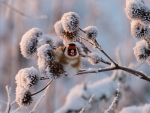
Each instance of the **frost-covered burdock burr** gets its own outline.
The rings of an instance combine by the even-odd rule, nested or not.
[[[43,33],[42,32],[39,28],[33,28],[31,29],[25,33],[22,37],[20,44],[21,53],[24,57],[30,59],[28,58],[32,58],[35,54],[37,50],[38,41],[38,37],[39,39],[41,37]]]
[[[140,61],[145,61],[149,58],[147,57],[150,57],[150,49],[147,48],[146,43],[143,39],[142,41],[137,42],[135,47],[133,48],[134,52],[134,54],[137,60]]]
[[[62,17],[61,20],[63,28],[64,28],[65,32],[69,32],[70,33],[75,31],[79,29],[80,19],[79,15],[77,13],[73,12],[67,12],[69,13],[65,13]]]
[[[39,74],[38,70],[33,67],[29,67],[31,68],[25,68],[20,70],[16,76],[15,78],[16,82],[17,85],[20,86],[21,86],[26,89],[29,89],[34,86],[37,85],[37,84],[39,80]]]
[[[54,43],[52,39],[49,35],[43,35],[42,37],[38,38],[38,47],[39,47],[45,44],[49,44],[51,48],[54,48]]]
[[[16,89],[16,100],[17,104],[21,107],[22,106],[28,106],[32,103],[33,99],[31,95],[31,94],[30,90],[28,90],[24,88],[21,86],[17,86]]]
[[[132,36],[138,39],[143,39],[150,38],[150,28],[149,30],[148,26],[145,26],[138,21],[132,21],[131,24],[131,32]]]
[[[49,71],[45,69],[48,67],[50,67],[51,64],[54,59],[54,52],[52,48],[49,44],[44,44],[46,45],[41,45],[43,46],[39,47],[37,51],[38,51],[37,56],[38,54],[38,66],[41,73],[46,74],[46,71]]]
[[[52,79],[58,78],[65,74],[65,71],[63,65],[58,62],[54,61],[50,64],[52,65],[48,65],[50,66],[46,68],[46,75],[47,75],[52,78],[54,78]]]
[[[62,22],[61,21],[57,21],[54,26],[55,31],[58,36],[63,39],[64,35],[65,35],[65,31],[62,25]]]
[[[102,58],[96,53],[90,53],[88,56],[88,61],[93,65],[100,63]]]
[[[97,39],[96,38],[98,34],[98,30],[97,27],[93,26],[89,26],[85,28],[84,27],[85,34],[85,38],[87,38],[91,40]]]
[[[125,9],[127,17],[132,20],[139,20],[142,24],[146,25],[150,25],[150,6],[149,6],[145,4],[144,4],[142,0],[126,0],[126,8]]]
[[[64,41],[69,42],[71,42],[76,41],[79,37],[79,29],[75,30],[77,31],[69,32],[65,32],[64,39]]]

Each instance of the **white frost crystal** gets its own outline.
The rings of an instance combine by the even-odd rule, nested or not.
[[[32,58],[35,54],[37,50],[37,48],[38,38],[42,36],[43,33],[42,32],[39,28],[33,28],[31,29],[25,33],[22,37],[20,44],[21,53],[24,57],[30,59],[28,58]]]
[[[140,39],[145,39],[149,37],[149,33],[150,31],[148,27],[149,26],[145,26],[138,21],[132,21],[131,24],[131,33],[133,37]]]
[[[38,54],[38,66],[41,73],[46,74],[46,68],[50,66],[51,62],[52,61],[54,57],[54,53],[52,48],[51,48],[49,44],[44,44],[46,45],[42,45],[39,49],[38,47],[38,51],[37,49],[38,53],[37,56]]]
[[[80,22],[80,18],[78,14],[74,12],[67,12],[69,13],[65,13],[62,17],[61,19],[62,25],[65,31],[70,33],[76,31],[78,29]]]
[[[20,70],[16,76],[15,78],[16,82],[17,85],[20,86],[21,86],[26,89],[29,89],[34,86],[38,83],[38,76],[39,78],[38,70],[33,67],[29,67],[31,68],[25,68]]]
[[[135,47],[133,48],[134,52],[134,54],[136,58],[138,61],[142,61],[147,60],[147,59],[150,55],[150,50],[147,48],[146,43],[143,39],[142,41],[137,42]]]
[[[64,27],[63,29],[62,23],[63,22],[59,21],[55,23],[54,28],[56,33],[59,37],[63,38],[63,37],[65,34]]]
[[[126,8],[125,9],[127,17],[132,20],[139,20],[142,24],[149,25],[150,23],[150,7],[142,2],[142,0],[126,0]]]
[[[15,100],[19,106],[26,106],[31,104],[33,100],[31,96],[31,92],[23,87],[21,86],[17,86],[16,89],[16,100]]]
[[[54,43],[52,39],[49,35],[43,35],[42,37],[38,39],[38,47],[39,47],[45,44],[49,44],[52,49],[54,47]]]
[[[93,26],[89,26],[85,28],[84,29],[85,33],[85,37],[92,40],[95,39],[96,39],[97,35],[98,35],[98,31],[97,27]]]
[[[96,53],[90,53],[88,57],[88,61],[93,65],[98,64],[100,61],[101,63],[101,57]]]

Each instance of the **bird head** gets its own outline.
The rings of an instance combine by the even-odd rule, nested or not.
[[[73,43],[71,43],[67,45],[64,51],[66,56],[71,57],[69,58],[74,58],[79,56],[79,55],[76,45]]]

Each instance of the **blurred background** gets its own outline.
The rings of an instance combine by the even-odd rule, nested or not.
[[[1,111],[4,111],[6,106],[7,98],[5,87],[7,85],[12,88],[11,93],[11,101],[15,100],[15,90],[16,86],[15,81],[15,77],[20,69],[33,66],[38,68],[37,63],[37,58],[31,59],[25,59],[21,54],[19,44],[24,33],[30,29],[34,27],[40,28],[45,34],[49,34],[54,41],[56,45],[63,45],[62,40],[56,34],[54,30],[54,26],[55,22],[59,21],[64,13],[72,11],[78,13],[81,19],[80,27],[84,28],[88,26],[95,26],[98,28],[99,32],[97,40],[105,51],[117,62],[116,49],[119,48],[120,50],[120,55],[122,64],[127,67],[132,64],[138,64],[133,54],[133,48],[138,40],[132,37],[130,31],[130,20],[127,18],[124,10],[125,6],[125,0],[2,0],[7,3],[9,6],[0,1],[0,97]],[[100,81],[102,79],[111,75],[112,75],[112,71],[108,72],[104,72],[96,74],[89,74],[71,77],[62,77],[54,81],[51,85],[50,89],[45,97],[37,108],[36,113],[52,113],[64,105],[66,97],[70,90],[77,84]],[[124,73],[128,76],[130,76],[130,80],[128,82],[128,87],[123,88],[124,92],[122,95],[125,97],[125,100],[119,103],[118,111],[123,107],[134,105],[142,105],[150,102],[150,83],[143,80],[141,80],[134,76]],[[82,59],[82,64],[81,68],[98,68],[105,67],[108,65],[100,64],[94,66],[87,62],[87,59]],[[105,105],[101,105],[101,100],[99,102],[88,110],[87,113],[102,113],[102,111],[95,110],[95,108],[100,109]],[[150,72],[148,63],[138,65],[137,70],[140,70],[149,75]],[[28,113],[32,108],[42,93],[36,96],[32,104],[29,108],[24,108],[19,111],[21,113]],[[46,81],[40,81],[38,85],[34,90],[36,91],[42,88],[46,83]],[[27,15],[20,14],[10,8],[11,6]],[[90,50],[97,52],[98,51],[91,46],[87,44]],[[12,107],[12,110],[16,109],[18,106],[17,104]],[[145,3],[150,5],[150,0],[145,0]],[[99,53],[105,60],[109,60],[108,59],[99,52]],[[105,106],[106,108],[109,106]]]

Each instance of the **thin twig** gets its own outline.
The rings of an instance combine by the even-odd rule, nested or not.
[[[93,93],[89,100],[87,104],[83,107],[79,113],[85,113],[85,111],[89,104],[91,103],[94,96],[94,95]]]
[[[15,113],[23,107],[19,106],[14,112]]]
[[[91,53],[91,51],[83,44],[85,43],[80,42],[82,41],[77,40],[77,42],[81,44],[83,49]]]
[[[35,17],[28,15],[22,12],[15,8],[3,1],[0,1],[0,3],[4,4],[6,6],[12,10],[13,11],[20,15],[28,18],[37,19],[44,19],[48,17],[45,15],[43,15]]]
[[[10,101],[10,94],[11,88],[8,88],[8,86],[6,86],[6,89],[8,97],[7,107],[5,113],[9,113],[11,108]]]
[[[86,41],[92,45],[96,47],[95,48],[99,49],[105,56],[117,66],[118,66],[118,64],[112,60],[109,56],[109,54],[108,56],[98,43],[96,39],[92,41],[92,42],[87,39],[84,38],[80,36],[80,38]],[[93,43],[93,41],[94,41],[94,42]]]
[[[42,89],[39,91],[32,94],[30,95],[32,96],[37,94],[41,92],[45,89],[52,83],[53,79],[51,79],[49,83]]]
[[[86,32],[79,27],[79,30],[83,32],[83,33],[87,33]]]
[[[118,86],[116,90],[117,93],[111,104],[108,109],[104,111],[104,113],[108,113],[115,108],[113,108],[118,102],[118,101],[120,94],[120,84],[118,84]]]
[[[42,100],[44,96],[45,96],[47,92],[49,87],[51,86],[49,85],[44,92],[44,93],[35,105],[34,108],[29,112],[32,113],[33,113],[39,104]]]

